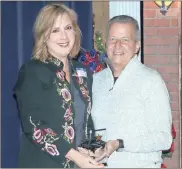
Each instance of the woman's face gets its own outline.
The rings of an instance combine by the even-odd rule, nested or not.
[[[72,22],[68,14],[64,13],[66,14],[59,15],[55,21],[55,22],[52,29],[51,30],[50,36],[46,42],[47,48],[49,53],[55,57],[59,59],[63,59],[63,58],[68,56],[74,45],[75,41],[75,32],[73,27]]]

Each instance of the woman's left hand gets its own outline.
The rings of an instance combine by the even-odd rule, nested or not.
[[[101,156],[104,152],[104,148],[99,148],[94,151],[96,152],[92,152],[91,150],[84,149],[86,148],[78,147],[78,151],[83,154],[91,157],[97,158]]]
[[[75,164],[81,168],[104,168],[104,165],[99,163],[96,161],[91,157],[87,154],[86,153],[84,154],[79,152],[74,149],[71,149],[67,154],[65,157],[69,159],[75,163]]]

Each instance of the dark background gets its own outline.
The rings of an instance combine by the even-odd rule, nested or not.
[[[52,2],[46,1],[39,1],[35,2],[31,1],[2,1],[1,4],[1,51],[2,49],[1,58],[1,100],[1,108],[2,112],[1,119],[1,168],[14,168],[18,167],[18,158],[19,144],[21,132],[21,128],[20,123],[18,116],[18,112],[15,101],[13,95],[13,88],[16,82],[18,74],[18,71],[22,64],[28,60],[32,56],[33,37],[32,30],[33,24],[38,13],[41,8],[46,4]],[[77,1],[73,2],[71,1],[63,2],[70,7],[75,10],[78,15],[79,23],[82,33],[82,47],[89,50],[93,47],[92,34],[93,34],[92,25],[92,1]]]

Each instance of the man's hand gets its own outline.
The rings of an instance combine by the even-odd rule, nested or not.
[[[100,156],[95,158],[96,161],[100,161],[105,158],[110,156],[113,152],[119,148],[119,141],[117,140],[111,140],[107,142],[102,152],[101,154],[100,152]]]
[[[119,148],[119,141],[117,140],[111,140],[106,143],[104,148],[99,148],[94,152],[91,151],[83,148],[78,147],[80,148],[78,148],[79,152],[85,155],[89,156],[94,157],[94,160],[98,162],[104,159],[105,158],[110,156],[113,152]]]
[[[119,141],[117,140],[111,140],[107,142],[105,147],[106,149],[107,155],[108,157],[115,151],[119,148]]]

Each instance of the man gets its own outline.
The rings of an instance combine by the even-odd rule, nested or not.
[[[161,155],[163,150],[166,150],[170,148],[172,142],[171,129],[172,120],[171,115],[170,102],[168,92],[164,82],[159,74],[154,70],[147,67],[138,60],[137,55],[140,48],[140,31],[137,21],[132,17],[124,15],[118,15],[109,20],[107,34],[106,48],[108,57],[110,64],[107,68],[100,72],[95,74],[93,78],[93,105],[91,114],[95,125],[95,129],[99,129],[106,128],[107,143],[104,150],[96,152],[97,161],[109,156],[107,163],[109,168],[119,168],[123,167],[136,168],[160,168],[162,161]]]

